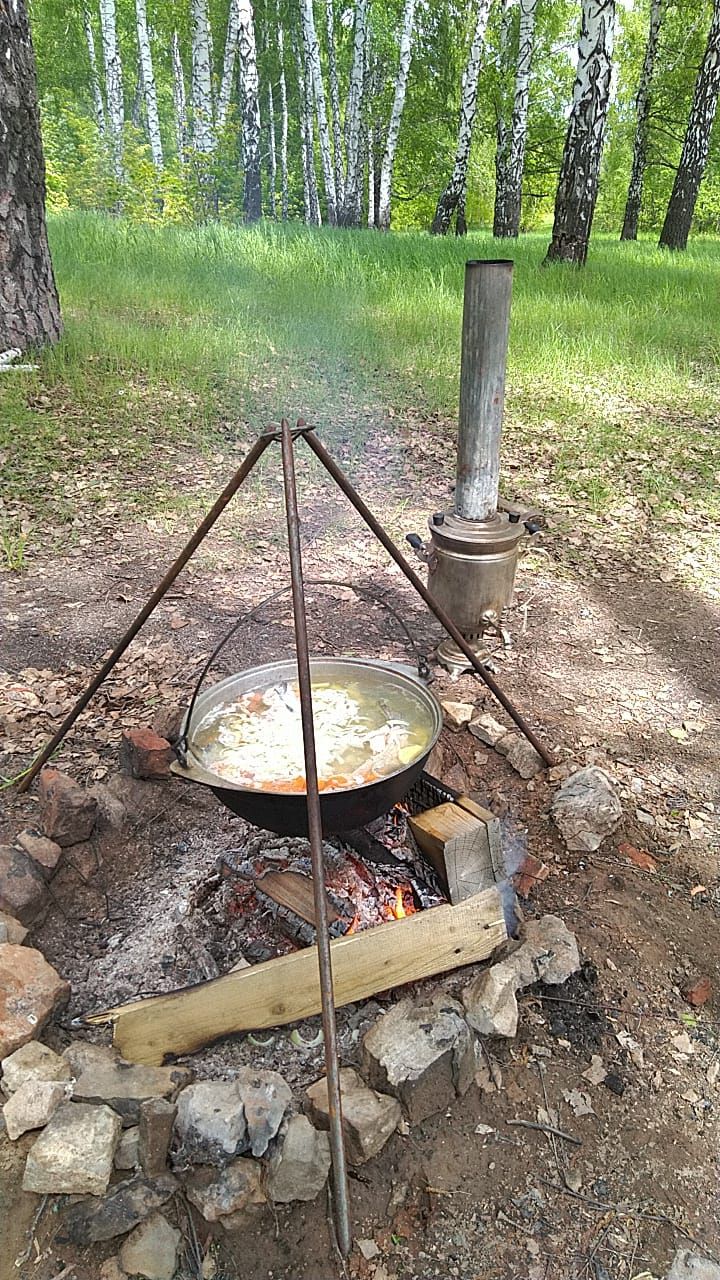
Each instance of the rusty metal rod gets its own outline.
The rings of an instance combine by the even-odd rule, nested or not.
[[[484,667],[451,619],[438,603],[364,502],[338,465],[319,440],[312,429],[303,430],[303,435],[309,446],[394,561],[465,656],[473,668],[548,766],[554,765],[556,760],[553,754],[535,734],[524,718],[488,671]]]
[[[352,1245],[346,1161],[343,1134],[337,1038],[323,854],[322,829],[314,731],[310,665],[300,537],[300,522],[295,477],[293,434],[287,420],[283,418],[281,426],[281,443],[295,635],[305,763],[308,826],[313,877],[313,886],[329,1115],[329,1131],[332,1159],[334,1215],[338,1245],[342,1256],[348,1257]]]
[[[225,488],[134,621],[117,644],[65,718],[52,738],[42,750],[20,782],[18,792],[26,791],[43,766],[48,761],[126,650],[187,563],[265,451],[275,438],[272,433],[265,433],[258,438]]]

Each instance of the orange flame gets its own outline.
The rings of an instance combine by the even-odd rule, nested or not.
[[[398,887],[396,891],[396,898],[393,913],[396,919],[405,918],[407,914],[404,905],[402,888]]]

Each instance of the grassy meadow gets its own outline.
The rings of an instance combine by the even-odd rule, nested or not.
[[[339,430],[351,433],[359,457],[376,424],[401,436],[411,421],[451,449],[457,403],[463,267],[466,258],[512,256],[515,264],[504,454],[505,486],[568,516],[631,525],[638,502],[645,513],[690,512],[691,521],[720,515],[716,494],[720,348],[720,241],[695,240],[685,254],[670,256],[648,241],[630,244],[595,236],[587,269],[541,268],[548,235],[529,235],[510,245],[476,233],[464,240],[432,238],[424,234],[318,231],[292,226],[151,228],[104,216],[69,214],[51,219],[51,244],[66,326],[62,344],[42,355],[37,372],[4,374],[0,383],[0,447],[5,455],[5,538],[13,532],[8,521],[59,528],[75,514],[78,492],[64,480],[81,472],[84,509],[109,503],[128,513],[172,508],[180,500],[163,480],[163,450],[184,442],[205,451],[240,443],[283,412],[315,421],[330,441]]]

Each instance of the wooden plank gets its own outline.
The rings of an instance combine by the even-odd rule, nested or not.
[[[90,1026],[113,1022],[113,1043],[128,1061],[160,1065],[167,1055],[191,1052],[231,1033],[275,1027],[319,1013],[321,1008],[317,948],[311,947],[189,988],[116,1007],[84,1018]],[[331,942],[334,994],[337,1007],[360,1000],[388,989],[486,959],[507,936],[500,895],[494,887],[457,906],[442,905]]]
[[[291,871],[270,870],[255,879],[256,887],[277,903],[289,909],[309,924],[315,926],[315,913],[313,883],[311,878],[300,873]],[[341,917],[328,900],[327,907],[329,923],[333,923]]]

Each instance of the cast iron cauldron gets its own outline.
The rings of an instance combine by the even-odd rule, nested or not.
[[[409,696],[417,716],[415,726],[427,731],[427,748],[412,763],[377,781],[360,786],[320,794],[323,833],[330,834],[363,826],[389,810],[405,796],[422,770],[442,728],[442,711],[437,699],[410,669],[374,660],[341,658],[337,659],[311,659],[311,676],[314,681],[340,684],[366,681],[376,688],[379,679],[390,690],[402,687]],[[183,730],[187,745],[185,765],[175,762],[171,769],[177,776],[209,787],[231,811],[259,827],[285,835],[307,835],[306,795],[251,789],[220,778],[206,769],[193,749],[193,731],[218,704],[233,702],[239,695],[252,691],[260,692],[283,681],[297,679],[297,668],[294,661],[285,660],[249,669],[224,679],[199,694],[192,710],[192,723]]]

